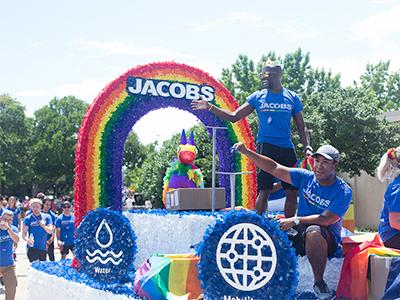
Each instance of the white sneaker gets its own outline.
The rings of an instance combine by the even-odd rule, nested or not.
[[[315,283],[313,287],[315,296],[320,300],[332,300],[336,298],[336,294],[334,290],[329,289],[329,288],[325,282],[323,280],[316,283]]]

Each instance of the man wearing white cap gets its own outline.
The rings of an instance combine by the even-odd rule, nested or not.
[[[30,200],[30,208],[32,212],[24,219],[23,224],[22,233],[22,237],[27,243],[27,255],[30,262],[37,261],[35,260],[46,261],[46,243],[48,234],[52,234],[53,230],[54,230],[50,216],[41,212],[42,205],[42,201],[38,198],[34,198]]]
[[[314,291],[318,299],[331,299],[335,298],[335,292],[329,289],[323,278],[327,258],[335,253],[341,242],[342,219],[350,204],[352,196],[352,190],[341,178],[337,177],[336,172],[340,156],[339,151],[331,145],[323,145],[313,154],[314,160],[314,173],[304,169],[290,168],[279,164],[270,158],[259,154],[246,148],[241,142],[233,146],[251,160],[260,168],[278,178],[299,188],[299,202],[297,216],[280,220],[281,230],[288,230],[293,228],[293,235],[289,237],[292,241],[297,253],[302,256],[306,254],[314,274]]]

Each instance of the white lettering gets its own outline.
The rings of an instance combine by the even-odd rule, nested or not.
[[[307,189],[303,190],[305,195],[313,202],[314,202],[324,207],[328,207],[330,205],[331,201],[328,199],[324,199],[317,195],[313,194],[310,187],[307,187]]]
[[[165,97],[169,97],[169,95],[167,91],[166,93],[163,89],[163,87],[169,87],[170,83],[168,82],[162,81],[158,83],[156,89],[157,87],[157,91],[160,96]]]
[[[148,94],[149,93],[153,95],[154,96],[158,96],[155,86],[153,81],[147,80],[145,83],[141,92],[142,95]]]
[[[189,85],[189,83],[186,87],[186,98],[190,100],[195,100],[199,99],[199,93],[200,89],[199,87],[194,85]]]
[[[150,95],[154,96],[169,97],[179,98],[177,99],[185,98],[189,100],[195,100],[202,96],[204,100],[211,101],[215,99],[215,91],[213,87],[204,85],[205,86],[200,86],[195,84],[191,84],[183,82],[173,82],[147,79],[141,78],[129,77],[127,84],[128,84],[127,91],[132,94]]]
[[[174,82],[176,83],[172,83],[169,89],[169,91],[172,97],[179,98],[183,98],[185,95],[186,94],[185,87],[183,84]],[[175,91],[178,89],[179,89],[179,92]]]
[[[282,109],[290,111],[292,110],[292,106],[291,104],[283,103],[260,103],[260,109]]]
[[[95,268],[95,273],[102,274],[108,274],[112,271],[111,270],[110,268],[103,268],[95,267],[94,270]]]
[[[229,296],[224,295],[223,300],[254,300],[253,298],[249,296],[241,297],[233,296],[235,297]]]
[[[131,93],[136,94],[140,93],[140,92],[142,89],[142,79],[140,78],[136,78],[136,84],[133,88],[133,86],[129,86],[128,89]]]
[[[211,101],[214,100],[214,89],[210,86],[202,86],[201,89],[201,93],[204,97],[203,99],[207,101]]]

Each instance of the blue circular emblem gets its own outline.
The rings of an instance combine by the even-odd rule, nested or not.
[[[75,241],[75,255],[81,266],[81,271],[98,280],[104,282],[119,282],[125,279],[127,272],[132,271],[133,267],[134,258],[136,254],[136,238],[127,218],[120,214],[106,209],[99,209],[89,213],[84,219],[77,229],[77,237]]]
[[[199,276],[205,299],[290,299],[294,293],[298,283],[297,257],[294,250],[290,245],[287,235],[279,229],[277,221],[271,221],[252,212],[236,211],[227,214],[217,221],[215,225],[209,227],[197,251],[201,258],[198,267]]]

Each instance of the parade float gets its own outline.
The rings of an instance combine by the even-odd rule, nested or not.
[[[189,102],[200,97],[221,108],[235,110],[239,105],[223,85],[201,70],[182,64],[168,62],[150,64],[133,68],[106,86],[88,109],[81,126],[76,151],[75,186],[74,203],[76,235],[74,260],[34,263],[29,270],[28,284],[30,299],[243,299],[313,299],[312,289],[313,277],[311,268],[306,258],[297,258],[286,234],[281,230],[273,217],[259,216],[253,212],[245,210],[234,211],[235,205],[251,210],[254,206],[257,191],[255,166],[245,157],[231,152],[231,147],[237,142],[243,142],[249,149],[254,149],[254,142],[249,125],[245,119],[235,123],[225,122],[208,111],[192,111]],[[214,170],[215,165],[213,160],[213,179],[210,211],[134,210],[122,214],[122,167],[124,144],[131,129],[139,119],[151,111],[167,107],[180,109],[192,113],[206,126],[219,160],[218,170]],[[330,287],[337,288],[343,258],[333,258],[328,261],[325,279]],[[215,173],[220,173],[218,187],[224,190],[225,207],[233,210],[217,211],[215,205]]]

